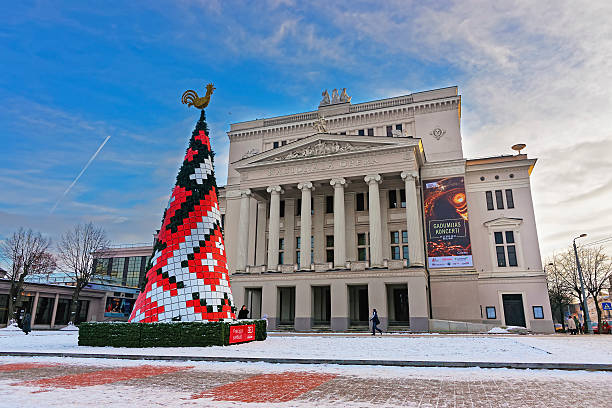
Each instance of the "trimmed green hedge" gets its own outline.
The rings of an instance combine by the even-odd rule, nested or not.
[[[96,322],[80,323],[79,328],[79,334],[78,345],[83,346],[104,346],[137,348],[142,347],[201,347],[229,345],[230,326],[255,324],[255,341],[261,341],[267,338],[266,320],[242,320],[230,323],[224,322],[185,322],[151,323]]]

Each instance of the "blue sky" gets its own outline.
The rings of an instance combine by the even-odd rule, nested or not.
[[[23,224],[55,237],[75,222],[92,220],[106,229],[112,242],[148,242],[159,221],[198,112],[178,103],[184,89],[203,89],[206,82],[213,81],[217,89],[207,113],[213,145],[217,153],[216,170],[219,184],[225,183],[228,145],[226,133],[231,122],[311,110],[317,106],[322,89],[347,87],[355,102],[458,84],[463,100],[462,130],[466,156],[475,157],[510,152],[509,145],[526,142],[528,155],[540,158],[532,179],[541,245],[544,256],[567,245],[574,234],[586,231],[593,240],[611,235],[612,166],[609,156],[612,151],[612,30],[607,20],[612,10],[608,1],[572,2],[559,0],[553,7],[525,0],[498,4],[470,0],[431,3],[404,1],[367,2],[227,1],[152,1],[143,2],[75,1],[3,2],[0,13],[0,238]],[[89,168],[52,214],[50,210],[108,134],[111,138]]]

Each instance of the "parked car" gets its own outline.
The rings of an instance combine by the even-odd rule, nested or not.
[[[604,320],[602,322],[602,334],[611,334],[612,328],[612,321]],[[593,327],[593,333],[595,334],[599,334],[599,328],[596,321],[592,323]]]
[[[560,333],[564,332],[562,324],[558,323],[556,323],[554,324],[555,332]]]

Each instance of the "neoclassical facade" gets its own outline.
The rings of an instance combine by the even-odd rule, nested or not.
[[[232,289],[236,305],[246,304],[254,318],[266,315],[271,327],[301,330],[343,330],[366,327],[372,308],[377,309],[383,325],[426,332],[432,319],[525,326],[533,331],[548,332],[553,330],[545,279],[540,257],[529,179],[536,160],[520,154],[470,160],[463,157],[460,127],[461,99],[456,87],[451,87],[353,105],[345,90],[326,94],[316,111],[232,124],[228,134],[230,142],[228,181],[220,200]]]

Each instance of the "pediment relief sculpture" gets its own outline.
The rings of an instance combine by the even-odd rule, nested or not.
[[[369,149],[373,146],[365,145],[355,145],[346,142],[330,141],[319,141],[318,143],[312,144],[301,149],[292,151],[286,154],[274,158],[273,161],[290,160],[311,157],[331,155],[341,153],[360,151]]]

